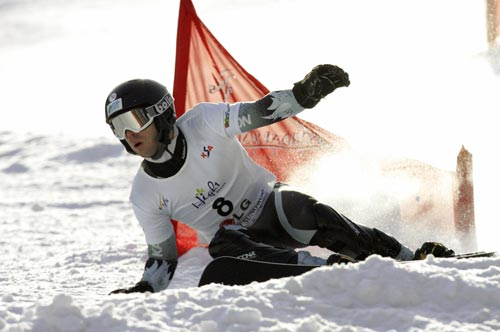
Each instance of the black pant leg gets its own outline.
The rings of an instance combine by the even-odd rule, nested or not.
[[[275,247],[258,241],[254,239],[248,234],[249,232],[242,228],[238,229],[231,229],[221,228],[215,235],[208,247],[210,255],[214,258],[225,256],[237,257],[247,259],[264,261],[282,263],[296,264],[298,254],[294,250]]]
[[[358,260],[363,260],[370,255],[377,254],[383,256],[395,258],[399,253],[402,247],[401,243],[391,236],[375,228],[372,228],[352,222],[350,219],[339,213],[329,206],[321,203],[316,203],[314,208],[319,230],[311,240],[311,244],[321,246],[342,254],[350,256]]]

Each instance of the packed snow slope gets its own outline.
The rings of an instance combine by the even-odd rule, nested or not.
[[[207,331],[430,331],[494,331],[500,329],[500,258],[455,261],[429,258],[424,262],[401,264],[377,256],[357,265],[321,268],[301,276],[241,287],[211,285],[196,288],[203,267],[211,260],[205,248],[195,248],[182,257],[173,282],[168,290],[155,294],[107,295],[113,289],[130,286],[139,280],[146,257],[146,248],[141,230],[133,216],[127,200],[130,182],[141,160],[125,153],[113,138],[74,139],[61,135],[40,135],[0,132],[0,172],[2,188],[0,223],[0,245],[2,249],[0,275],[0,331]]]

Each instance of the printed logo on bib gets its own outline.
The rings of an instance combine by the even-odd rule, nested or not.
[[[192,204],[194,207],[198,209],[202,207],[213,197],[220,192],[225,185],[225,183],[221,184],[215,181],[208,181],[207,186],[207,188],[197,188],[195,194],[195,199],[196,199]]]
[[[235,205],[232,201],[227,199],[224,197],[219,197],[213,202],[212,207],[220,216],[225,217],[230,216],[238,222],[235,223],[239,224],[241,220],[244,215],[245,211],[251,206],[252,202],[245,198],[239,204],[236,204],[236,210],[239,211],[239,215],[237,212],[232,213],[235,209]]]
[[[204,146],[203,148],[203,152],[201,153],[201,157],[205,159],[205,158],[209,158],[210,156],[211,151],[213,150],[213,146],[207,145],[209,146]]]
[[[267,195],[265,190],[261,189],[259,193],[258,199],[253,207],[240,222],[241,225],[245,227],[251,226],[255,221],[257,217],[262,209],[264,205]]]
[[[159,195],[159,210],[163,210],[166,209],[169,202],[169,200],[163,196],[161,195]]]

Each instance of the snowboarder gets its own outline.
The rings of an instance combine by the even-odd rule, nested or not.
[[[275,123],[314,106],[323,98],[338,88],[350,86],[349,75],[337,66],[325,64],[317,66],[291,89],[272,92],[257,101],[232,103],[201,103],[176,120],[173,98],[164,86],[152,80],[140,79],[124,82],[111,91],[105,103],[106,121],[128,152],[144,158],[133,182],[130,199],[135,214],[143,229],[148,247],[148,260],[141,280],[131,288],[117,289],[111,293],[156,292],[167,289],[177,265],[176,241],[171,218],[193,227],[211,241],[208,248],[211,257],[231,256],[264,261],[297,264],[320,265],[358,261],[374,253],[400,260],[410,260],[422,258],[431,253],[437,256],[452,256],[453,251],[438,243],[427,242],[415,253],[393,237],[380,230],[355,223],[334,209],[305,194],[276,181],[276,177],[267,170],[253,162],[235,136],[253,129]],[[333,252],[327,259],[316,257],[304,250],[297,250],[307,246],[317,246],[329,249]]]

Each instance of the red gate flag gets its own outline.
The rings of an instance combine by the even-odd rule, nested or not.
[[[178,21],[175,72],[173,94],[178,118],[199,102],[224,102],[253,101],[261,98],[270,91],[243,68],[217,40],[198,17],[191,0],[181,0]],[[414,185],[412,191],[403,195],[390,193],[392,205],[388,215],[377,215],[370,205],[370,213],[379,219],[389,218],[397,224],[391,225],[395,228],[411,222],[431,227],[438,238],[442,234],[449,234],[454,228],[454,204],[457,194],[455,176],[455,172],[446,172],[417,161],[400,158],[396,160],[385,160],[381,163],[380,176],[386,179],[385,184],[390,186],[402,181],[408,181]],[[252,159],[275,174],[279,181],[288,181],[297,169],[318,159],[327,151],[329,156],[350,150],[345,140],[307,121],[292,117],[277,123],[241,134],[239,139]],[[176,232],[178,249],[180,255],[199,243],[196,232],[184,224],[173,221]],[[358,210],[367,203],[353,197],[352,204]],[[369,202],[371,206],[377,203]]]
[[[253,101],[261,98],[270,91],[243,68],[216,39],[199,18],[190,0],[180,0],[180,6],[178,24],[175,72],[173,94],[175,101],[177,116],[180,116],[199,102],[223,102],[232,103],[240,101]],[[296,165],[301,165],[315,159],[319,153],[323,152],[324,146],[335,146],[339,147],[343,145],[342,139],[309,122],[293,117],[272,125],[254,130],[240,135],[239,139],[254,160],[274,173],[280,181],[286,181]],[[193,237],[193,231],[188,230],[187,226],[176,223],[176,227],[179,252],[183,252],[196,243]]]
[[[174,94],[177,116],[181,115],[199,102],[223,102],[232,103],[240,101],[253,101],[261,98],[270,91],[244,69],[227,51],[217,40],[198,17],[190,0],[181,0],[178,29]],[[274,173],[280,181],[286,180],[293,169],[293,165],[312,160],[316,157],[315,153],[327,145],[339,146],[340,138],[309,122],[293,117],[272,125],[242,134],[239,138],[253,159]]]

